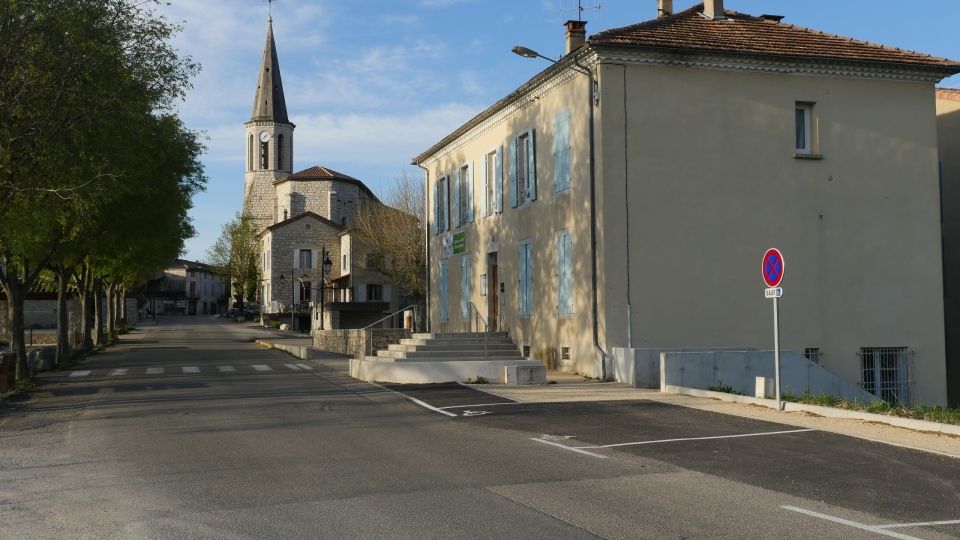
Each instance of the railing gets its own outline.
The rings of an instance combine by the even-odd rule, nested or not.
[[[484,357],[488,357],[489,325],[485,318],[480,314],[479,310],[471,300],[467,307],[467,314],[463,321],[467,333],[483,333]]]
[[[365,353],[369,355],[373,354],[373,335],[377,325],[381,325],[379,328],[384,328],[381,324],[385,321],[390,320],[391,324],[387,329],[403,328],[404,324],[404,320],[401,316],[399,326],[395,326],[398,315],[404,314],[408,311],[412,313],[412,327],[417,328],[417,311],[418,305],[411,305],[388,315],[360,329],[367,333],[368,338]]]

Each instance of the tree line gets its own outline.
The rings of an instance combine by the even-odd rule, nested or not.
[[[170,40],[180,28],[158,14],[154,0],[0,0],[0,285],[7,299],[11,351],[17,355],[16,379],[27,377],[24,319],[24,297],[42,281],[54,284],[58,294],[57,363],[72,357],[66,301],[71,294],[77,297],[81,306],[80,351],[87,351],[106,341],[116,328],[121,297],[181,253],[185,240],[194,234],[187,214],[194,194],[203,189],[206,179],[199,159],[204,149],[199,134],[186,128],[173,110],[200,68],[173,48]]]

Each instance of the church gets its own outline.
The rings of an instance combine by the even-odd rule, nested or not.
[[[243,215],[255,221],[260,241],[261,310],[265,318],[292,319],[296,330],[360,328],[400,309],[401,291],[385,276],[376,270],[381,255],[368,248],[351,230],[358,211],[367,205],[382,204],[373,192],[360,180],[317,164],[294,173],[294,126],[288,116],[271,16],[268,20],[266,38],[251,118],[244,124],[246,145]]]

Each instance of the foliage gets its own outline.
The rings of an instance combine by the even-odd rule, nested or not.
[[[421,181],[404,173],[399,177],[385,199],[385,204],[373,202],[360,208],[355,221],[355,230],[365,243],[386,256],[374,259],[377,270],[395,281],[404,290],[419,300],[425,297],[425,283],[426,261],[423,241],[424,209],[424,189]]]
[[[484,377],[479,375],[478,375],[473,379],[467,379],[466,383],[471,384],[488,384],[489,381]]]
[[[220,237],[208,251],[208,258],[216,273],[230,283],[233,297],[242,304],[244,300],[251,302],[255,300],[260,279],[258,264],[260,256],[260,241],[257,235],[256,221],[238,213],[233,220],[223,226]]]
[[[882,402],[868,404],[840,399],[823,393],[815,394],[806,391],[799,395],[785,394],[782,400],[787,401],[879,414],[950,424],[960,425],[960,409],[935,406],[916,405],[910,407]]]
[[[718,381],[716,384],[708,386],[706,390],[717,392],[727,393],[734,394],[741,394],[735,391],[730,385],[725,384],[721,381]]]

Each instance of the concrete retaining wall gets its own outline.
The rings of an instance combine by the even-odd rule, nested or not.
[[[363,381],[408,384],[417,384],[451,382],[462,382],[482,377],[492,383],[507,384],[543,384],[545,380],[545,368],[541,362],[534,360],[505,360],[398,362],[389,362],[352,358],[350,362],[350,376]],[[506,369],[511,367],[525,368],[529,370],[525,380],[509,380]]]
[[[756,349],[736,348],[631,348],[614,347],[611,352],[613,375],[615,381],[629,384],[636,388],[647,388],[651,389],[660,388],[660,352],[699,352],[722,351],[751,351]]]
[[[256,343],[262,346],[279,350],[286,352],[297,358],[305,360],[311,359],[311,347],[307,346],[301,346],[283,343],[282,341],[256,340]]]
[[[709,352],[664,352],[660,354],[661,389],[673,386],[700,389],[722,384],[729,386],[736,392],[753,397],[757,390],[757,377],[774,378],[774,351],[713,351]],[[863,403],[879,401],[876,397],[864,390],[854,383],[842,378],[800,355],[789,351],[781,351],[781,387],[783,393],[801,394],[806,391],[816,394],[822,393],[835,397]]]
[[[346,355],[356,358],[361,359],[368,354],[374,355],[378,350],[384,350],[391,344],[399,343],[400,339],[411,338],[411,330],[405,329],[372,329],[368,330],[316,330],[313,337],[314,347],[320,350]],[[372,352],[366,351],[369,345],[370,333],[372,331],[373,348]]]

